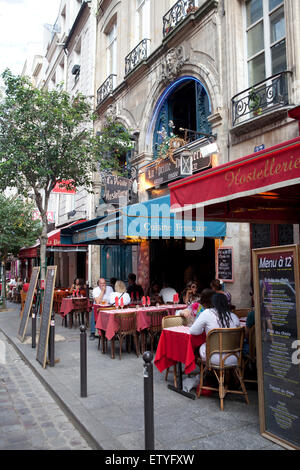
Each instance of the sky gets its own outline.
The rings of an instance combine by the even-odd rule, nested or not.
[[[14,74],[21,74],[26,58],[32,60],[35,54],[43,55],[44,23],[54,24],[56,20],[61,0],[0,0],[0,74],[8,67]]]

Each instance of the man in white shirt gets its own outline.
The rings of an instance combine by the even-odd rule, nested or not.
[[[100,278],[97,283],[97,287],[93,289],[93,294],[94,303],[100,305],[104,302],[109,303],[110,296],[113,291],[112,287],[106,285],[106,283],[105,279],[101,278]],[[91,322],[91,329],[90,340],[95,340],[95,323],[94,312],[92,309]]]
[[[165,286],[160,292],[159,294],[163,299],[164,304],[171,303],[173,303],[173,297],[175,293],[176,295],[176,290],[168,286]]]

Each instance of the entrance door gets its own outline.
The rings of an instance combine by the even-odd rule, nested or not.
[[[105,245],[101,247],[101,269],[100,276],[105,279],[108,284],[111,278],[114,277],[127,283],[128,278],[128,274],[132,272],[132,247],[129,245]]]

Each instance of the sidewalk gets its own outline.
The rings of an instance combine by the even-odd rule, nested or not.
[[[111,359],[109,354],[103,355],[97,350],[98,341],[87,341],[88,353],[88,398],[80,398],[80,333],[78,328],[69,329],[62,326],[61,317],[57,315],[55,329],[56,335],[55,356],[59,361],[54,368],[48,366],[44,370],[36,359],[36,351],[31,346],[31,318],[28,324],[26,341],[22,344],[17,337],[19,326],[19,305],[8,304],[9,311],[0,312],[0,329],[15,347],[66,413],[71,417],[76,427],[88,440],[93,448],[109,450],[144,450],[144,401],[143,378],[143,360],[132,353],[123,352],[121,362],[117,353],[115,361]],[[250,405],[247,405],[241,397],[229,394],[225,399],[224,412],[219,411],[219,397],[202,397],[194,401],[169,390],[164,377],[154,366],[154,402],[155,446],[156,450],[274,450],[282,448],[263,438],[259,432],[259,425],[257,391],[249,389]],[[172,373],[167,380],[172,381]]]

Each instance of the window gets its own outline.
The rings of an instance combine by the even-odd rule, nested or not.
[[[248,0],[246,3],[246,23],[247,45],[247,54],[248,76],[249,86],[252,86],[270,76],[283,71],[287,69],[286,58],[286,33],[283,0]]]
[[[150,0],[136,0],[137,4],[136,26],[137,36],[137,41],[136,42],[138,43],[144,39],[150,39]]]
[[[111,75],[112,74],[117,74],[117,23],[114,23],[113,25],[107,34],[107,76]]]

